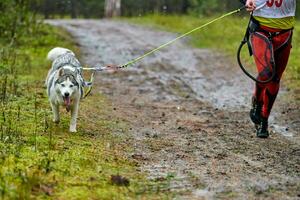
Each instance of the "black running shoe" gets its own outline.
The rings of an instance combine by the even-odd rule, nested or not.
[[[261,117],[261,121],[259,126],[257,130],[257,137],[262,138],[267,138],[269,137],[268,124],[268,119],[266,118]]]

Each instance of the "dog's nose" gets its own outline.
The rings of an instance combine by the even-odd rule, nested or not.
[[[65,97],[69,97],[70,94],[67,92],[65,93],[64,94]]]

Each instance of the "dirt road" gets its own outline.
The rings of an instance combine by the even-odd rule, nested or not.
[[[120,132],[115,134],[129,134],[131,139],[127,142],[134,150],[127,155],[131,159],[135,159],[139,164],[141,170],[149,173],[149,177],[157,180],[170,179],[169,189],[178,193],[179,199],[249,198],[284,199],[300,199],[300,125],[299,100],[293,100],[288,92],[280,96],[272,115],[271,126],[271,137],[265,140],[256,138],[254,129],[248,118],[252,83],[241,73],[236,64],[222,55],[206,49],[194,49],[190,47],[182,40],[130,67],[116,73],[102,73],[98,74],[95,87],[93,92],[102,92],[110,98],[114,108],[112,115],[127,123],[130,129],[125,133]],[[175,34],[163,32],[121,22],[101,20],[65,20],[63,21],[48,21],[48,23],[63,27],[73,35],[81,48],[83,63],[90,65],[101,64],[122,64],[174,38]]]

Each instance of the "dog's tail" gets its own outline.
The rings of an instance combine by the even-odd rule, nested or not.
[[[75,56],[75,55],[71,50],[64,48],[58,47],[56,47],[51,50],[49,52],[47,56],[47,59],[51,61],[53,61],[59,57],[60,56],[67,53],[70,53]]]

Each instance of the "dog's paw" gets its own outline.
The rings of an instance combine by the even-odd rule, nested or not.
[[[76,133],[77,132],[76,128],[71,128],[68,130],[72,133]]]

